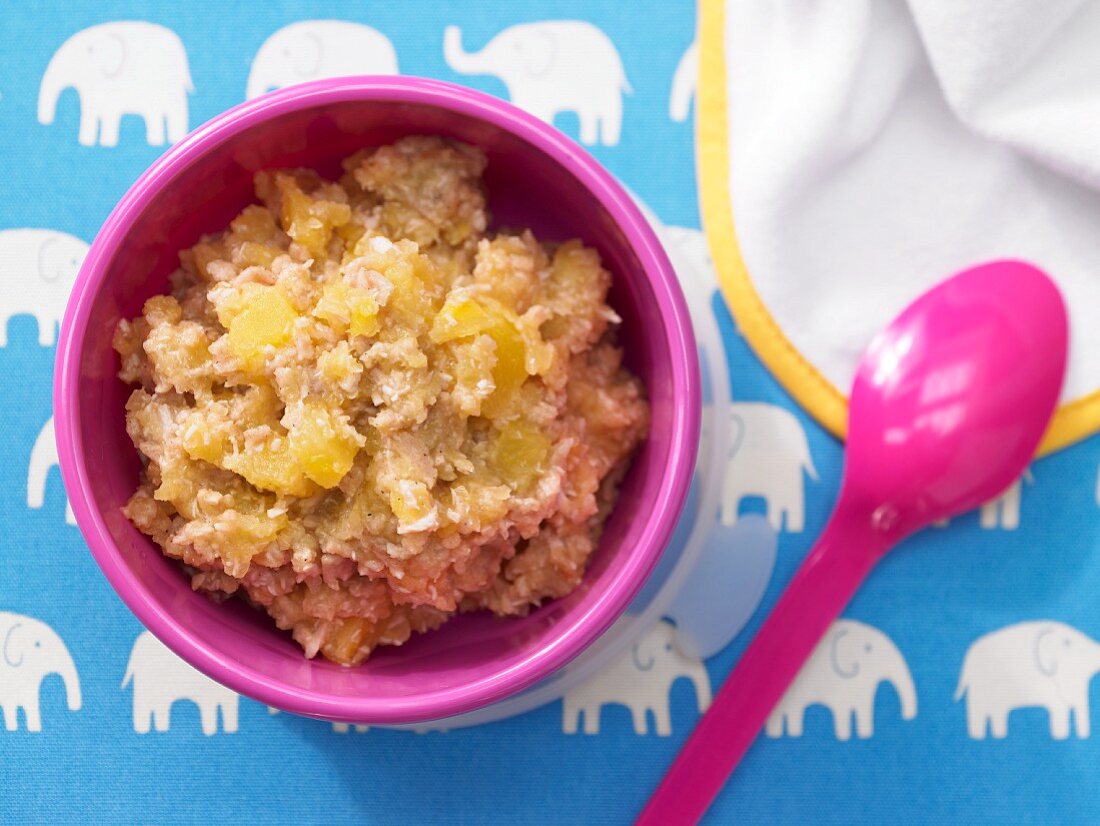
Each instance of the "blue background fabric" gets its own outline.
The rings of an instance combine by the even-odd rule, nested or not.
[[[42,732],[0,730],[0,821],[16,823],[76,821],[174,823],[213,821],[416,823],[628,823],[655,786],[698,717],[693,683],[680,679],[670,686],[671,735],[636,734],[626,706],[604,705],[597,734],[563,734],[563,705],[558,701],[517,718],[469,729],[422,733],[376,729],[340,734],[324,723],[269,711],[242,698],[238,731],[204,736],[195,704],[175,703],[169,731],[138,734],[131,723],[131,691],[121,687],[130,650],[141,629],[98,571],[77,529],[66,523],[64,494],[56,467],[50,470],[41,507],[28,507],[28,469],[32,447],[49,415],[54,347],[40,345],[35,318],[19,314],[9,321],[7,345],[0,349],[0,610],[38,619],[59,633],[77,666],[83,697],[80,711],[68,711],[61,680],[51,675],[41,685]],[[1056,620],[1100,638],[1097,478],[1100,440],[1093,439],[1033,465],[1034,482],[1023,487],[1018,528],[983,528],[973,513],[911,539],[885,559],[844,614],[885,632],[907,661],[919,697],[916,718],[903,721],[897,693],[884,683],[875,694],[873,736],[838,741],[828,707],[809,707],[803,736],[759,740],[707,818],[714,823],[1080,823],[1100,821],[1100,752],[1093,738],[1053,740],[1045,708],[1014,709],[1004,739],[970,739],[965,704],[954,698],[965,653],[979,636],[1027,620]],[[625,95],[621,140],[590,149],[669,225],[698,228],[692,126],[669,118],[669,92],[678,61],[695,36],[692,4],[549,0],[471,4],[418,0],[398,4],[311,2],[165,4],[85,1],[65,4],[3,4],[0,15],[0,230],[34,227],[63,231],[89,242],[123,191],[165,147],[148,145],[140,118],[126,116],[115,147],[78,145],[79,100],[73,89],[62,94],[53,124],[39,124],[35,110],[39,86],[50,58],[69,36],[92,25],[117,20],[149,20],[173,30],[185,46],[196,91],[188,97],[190,129],[243,99],[251,60],[269,34],[298,19],[350,19],[375,27],[393,42],[402,72],[456,81],[505,97],[508,89],[494,76],[458,76],[442,57],[443,27],[459,24],[468,50],[514,23],[560,19],[589,21],[607,34],[620,55],[633,93]],[[805,527],[780,530],[777,560],[760,605],[732,644],[705,662],[711,685],[718,687],[824,523],[839,483],[842,447],[800,412],[749,352],[717,295],[712,308],[724,333],[734,398],[789,409],[806,435],[817,478],[804,477]],[[16,277],[1,269],[0,308],[22,288]],[[747,495],[736,504],[742,514],[767,511],[767,499]],[[580,123],[567,112],[554,123],[576,137]]]

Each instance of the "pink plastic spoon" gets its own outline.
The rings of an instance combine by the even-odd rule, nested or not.
[[[1064,304],[1055,285],[1037,268],[1018,261],[999,261],[964,271],[924,293],[873,340],[861,359],[850,396],[848,438],[841,490],[832,517],[774,609],[698,725],[637,823],[651,826],[695,823],[701,818],[812,651],[879,559],[900,540],[934,521],[973,509],[1004,491],[1021,473],[1034,454],[1056,406],[1067,359],[1067,322]]]

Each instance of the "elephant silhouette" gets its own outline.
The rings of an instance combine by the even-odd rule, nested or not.
[[[331,726],[333,733],[340,734],[349,734],[353,729],[355,733],[360,734],[370,731],[370,725],[344,723],[340,722],[333,722]],[[276,715],[280,713],[279,709],[269,706],[267,707],[269,716]]]
[[[341,722],[331,722],[332,733],[343,735],[348,734],[353,731],[357,734],[363,734],[370,731],[370,725],[362,724],[353,724]],[[440,721],[415,726],[410,729],[417,734],[425,734],[433,732],[442,733],[448,731],[448,727]],[[271,706],[267,707],[269,716],[281,714],[280,710]]]
[[[262,45],[253,59],[247,83],[247,97],[251,99],[268,91],[311,80],[354,75],[392,75],[398,73],[397,55],[391,41],[376,29],[354,22],[339,20],[306,20],[290,24],[273,33]]]
[[[796,417],[789,411],[779,406],[758,402],[732,402],[728,408],[734,427],[721,497],[721,524],[729,526],[737,521],[739,504],[745,496],[760,496],[765,499],[769,521],[776,531],[802,532],[804,525],[804,503],[803,472],[813,480],[817,479],[805,432]]]
[[[669,695],[673,682],[682,676],[690,679],[694,685],[699,713],[704,712],[711,702],[711,687],[705,665],[698,659],[685,656],[675,646],[675,627],[668,620],[662,620],[636,644],[588,682],[568,691],[563,699],[563,733],[576,734],[582,714],[584,719],[583,730],[585,734],[598,734],[602,706],[613,704],[623,705],[631,711],[634,732],[640,735],[648,733],[647,712],[653,712],[656,735],[667,736],[671,734]]]
[[[133,725],[135,732],[142,734],[149,733],[151,725],[158,733],[170,730],[170,709],[178,700],[189,700],[199,708],[202,733],[208,736],[214,735],[218,729],[217,717],[220,710],[223,732],[230,733],[237,731],[239,695],[202,674],[173,653],[149,632],[145,631],[138,636],[132,649],[122,684],[123,689],[133,682]]]
[[[70,654],[61,638],[46,624],[36,619],[14,613],[0,612],[0,704],[6,731],[16,731],[18,727],[18,711],[22,709],[27,732],[41,732],[40,697],[40,684],[47,675],[56,674],[60,676],[65,687],[68,710],[79,711],[82,705],[81,689],[77,670]]]
[[[802,736],[805,710],[812,705],[823,705],[832,712],[836,739],[843,741],[851,739],[853,715],[855,717],[857,738],[865,739],[873,736],[874,703],[878,688],[884,681],[892,684],[900,698],[902,719],[912,720],[917,714],[917,696],[912,677],[904,658],[889,637],[870,625],[848,619],[835,621],[765,723],[767,737],[782,737],[785,727],[787,736],[798,737]]]
[[[579,140],[585,144],[617,145],[620,138],[623,106],[622,95],[632,91],[619,55],[612,41],[597,27],[587,22],[574,20],[548,20],[511,26],[499,32],[478,52],[468,52],[463,49],[461,30],[456,26],[447,26],[444,35],[444,57],[454,72],[465,75],[495,75],[505,84],[512,103],[550,124],[559,112],[575,112],[579,119]]]
[[[721,335],[717,329],[712,302],[718,291],[718,280],[705,235],[700,229],[675,225],[665,225],[649,207],[632,193],[635,202],[658,237],[672,264],[683,290],[693,322],[697,327],[696,333],[700,333],[699,327],[713,328],[716,336],[711,346],[717,350],[716,356],[723,356]],[[709,342],[701,341],[700,345],[705,350]],[[712,368],[721,369],[725,364],[714,364]]]
[[[760,605],[772,576],[777,555],[778,537],[765,518],[749,513],[732,526],[715,524],[698,559],[687,576],[667,614],[676,624],[676,646],[685,656],[705,660],[723,650],[741,631]]]
[[[44,504],[46,485],[50,469],[58,465],[58,459],[52,415],[46,422],[37,436],[30,455],[27,474],[27,507],[40,510]],[[71,525],[76,525],[75,517],[66,496],[65,522]]]
[[[999,496],[981,505],[979,512],[979,524],[982,529],[990,530],[999,528],[1005,530],[1016,530],[1019,526],[1024,481],[1030,484],[1034,482],[1034,477],[1029,468],[1017,479]],[[948,527],[950,519],[942,519],[933,524],[938,528]]]
[[[679,62],[673,76],[669,102],[669,118],[675,122],[682,122],[688,120],[691,104],[696,92],[698,69],[698,41],[693,41],[684,53]]]
[[[1048,711],[1051,737],[1058,740],[1069,738],[1071,712],[1077,738],[1090,736],[1089,683],[1100,670],[1100,643],[1060,621],[1028,621],[1004,627],[978,638],[969,648],[964,658],[955,700],[966,698],[968,735],[974,739],[984,739],[988,730],[997,739],[1007,737],[1009,712],[1018,708],[1041,707]]]
[[[46,229],[20,228],[0,231],[0,313],[0,346],[7,346],[7,323],[14,315],[32,315],[37,322],[39,345],[47,347],[55,345],[58,327],[77,274],[88,250],[88,244],[67,233]]]
[[[331,724],[333,732],[339,734],[348,734],[353,728],[355,733],[359,734],[368,732],[371,728],[367,725],[335,722]]]
[[[717,276],[704,233],[698,229],[671,225],[659,228],[658,232],[683,286],[693,319],[701,318],[704,314],[713,315],[711,302],[718,289]],[[690,277],[694,283],[687,283],[685,276]]]
[[[100,145],[110,147],[117,145],[121,118],[127,114],[140,115],[145,122],[147,143],[152,147],[180,140],[188,131],[188,94],[194,91],[185,49],[178,36],[168,28],[143,21],[114,21],[93,26],[75,33],[59,47],[49,62],[40,85],[38,103],[38,121],[44,125],[53,124],[60,92],[69,87],[76,89],[80,99],[79,143],[85,146]]]
[[[979,525],[985,529],[991,529],[999,527],[1005,530],[1014,530],[1019,526],[1023,481],[1031,483],[1034,479],[1030,471],[1026,471],[1023,475],[1012,484],[1006,491],[996,498],[982,505],[979,511]]]

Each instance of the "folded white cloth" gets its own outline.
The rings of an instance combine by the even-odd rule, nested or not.
[[[728,0],[724,40],[728,93],[730,197],[744,264],[763,301],[791,344],[835,386],[846,393],[859,355],[872,334],[927,286],[968,265],[999,257],[1021,257],[1042,267],[1059,283],[1066,296],[1072,322],[1070,367],[1063,399],[1079,398],[1100,387],[1100,102],[1100,3],[1080,0]]]

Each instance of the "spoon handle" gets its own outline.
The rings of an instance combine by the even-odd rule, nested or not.
[[[697,823],[722,787],[809,656],[887,547],[884,537],[872,527],[867,516],[839,504],[836,511],[769,616],[704,715],[636,823],[640,826],[671,826]]]

